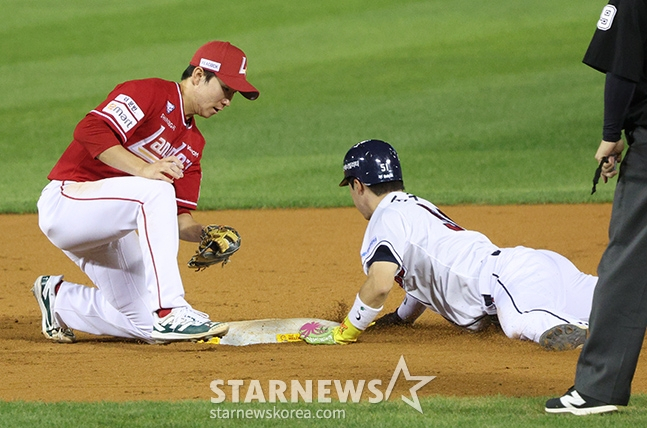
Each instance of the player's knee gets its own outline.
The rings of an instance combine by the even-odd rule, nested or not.
[[[160,195],[170,195],[175,196],[175,190],[174,186],[170,183],[164,181],[158,180],[150,180],[149,186],[152,193]]]
[[[157,180],[149,180],[148,187],[148,195],[151,201],[155,200],[172,206],[176,206],[176,195],[174,186],[171,184],[163,181]]]
[[[529,340],[536,342],[545,330],[546,317],[539,313],[526,313],[526,314],[518,316],[503,318],[503,320],[499,317],[501,328],[506,336],[511,339]]]

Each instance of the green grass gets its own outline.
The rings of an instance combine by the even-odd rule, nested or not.
[[[587,427],[634,427],[647,425],[647,396],[632,397],[632,404],[616,413],[579,417],[571,415],[551,415],[543,413],[543,404],[546,398],[510,398],[506,397],[464,398],[431,397],[421,399],[423,414],[419,413],[400,400],[376,404],[362,402],[353,404],[339,403],[235,403],[213,404],[209,402],[193,401],[172,402],[78,403],[0,403],[0,426],[24,427],[45,426],[56,428],[71,427],[169,427],[239,426],[254,427],[288,426],[347,427],[497,427],[559,427],[564,428]]]
[[[176,0],[117,1],[92,3],[76,0],[57,3],[0,0],[3,20],[0,24],[0,73],[0,146],[4,155],[0,186],[0,212],[33,211],[47,174],[69,142],[76,123],[120,81],[153,76],[176,81],[196,48],[210,39],[227,39],[242,47],[249,56],[249,79],[262,91],[255,103],[236,97],[232,107],[214,119],[198,121],[207,141],[200,209],[229,208],[344,206],[352,204],[345,190],[337,188],[343,156],[351,145],[368,137],[389,140],[401,154],[407,189],[440,204],[473,203],[522,203],[610,201],[614,184],[602,186],[594,198],[589,196],[594,164],[593,156],[601,134],[603,76],[580,63],[602,6],[585,0],[520,3],[512,0],[442,2],[438,0],[338,0],[322,2],[259,0],[202,3]]]
[[[0,147],[3,157],[0,179],[0,212],[33,212],[47,174],[69,142],[76,123],[120,81],[154,76],[176,81],[197,47],[211,39],[228,40],[243,48],[249,57],[249,79],[262,91],[255,103],[235,97],[233,106],[214,119],[197,121],[207,141],[200,209],[231,208],[343,206],[351,203],[346,191],[338,188],[345,151],[360,139],[377,138],[391,142],[400,153],[407,189],[440,204],[472,203],[490,204],[611,201],[613,184],[601,186],[594,198],[589,195],[594,164],[593,155],[601,135],[603,76],[580,63],[604,2],[546,0],[541,2],[452,0],[333,0],[329,1],[243,0],[232,2],[206,2],[175,0],[37,2],[26,0],[0,0]],[[579,418],[543,414],[543,398],[425,398],[422,416],[400,401],[379,404],[281,405],[281,409],[346,409],[345,420],[317,420],[315,426],[565,426],[646,426],[647,396],[637,396],[620,414]],[[74,403],[0,402],[0,426],[96,426],[127,427],[238,426],[314,425],[312,420],[213,420],[209,414],[216,406],[208,402]],[[216,408],[269,410],[269,404],[229,404]]]

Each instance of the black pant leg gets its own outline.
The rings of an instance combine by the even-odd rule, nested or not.
[[[631,386],[647,325],[647,137],[641,141],[633,141],[622,164],[614,198],[612,214],[609,230],[610,242],[602,257],[598,269],[599,278],[594,295],[590,323],[590,334],[580,355],[577,367],[575,385],[579,392],[610,404],[626,405],[629,401]]]

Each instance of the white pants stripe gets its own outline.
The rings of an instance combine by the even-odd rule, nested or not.
[[[597,277],[583,273],[566,258],[552,251],[516,247],[502,251],[494,274],[496,281],[492,287],[492,295],[501,327],[506,335],[511,338],[538,341],[543,332],[555,326],[567,323],[588,327],[593,292],[597,281]]]
[[[97,289],[64,282],[57,297],[55,311],[69,327],[90,333],[149,339],[152,328],[152,312],[160,308],[189,306],[184,297],[184,290],[177,263],[179,241],[174,188],[169,183],[137,177],[116,177],[93,182],[67,182],[53,181],[44,189],[38,202],[39,226],[46,236],[86,273]]]

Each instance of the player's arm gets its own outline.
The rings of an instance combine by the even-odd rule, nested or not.
[[[599,163],[605,158],[608,160],[602,166],[602,176],[605,182],[617,174],[616,163],[620,162],[624,148],[624,143],[621,137],[622,130],[626,114],[637,85],[636,83],[621,77],[612,73],[607,73],[605,81],[604,104],[604,115],[603,138],[595,154],[596,161]]]
[[[89,114],[77,124],[74,133],[74,139],[86,149],[93,157],[110,166],[131,175],[160,180],[172,183],[174,179],[181,178],[183,174],[182,170],[184,166],[178,158],[173,156],[151,163],[146,162],[141,158],[130,152],[121,145],[122,141],[106,122],[93,114]]]
[[[425,305],[413,297],[405,293],[405,297],[399,307],[393,312],[385,315],[376,320],[374,324],[375,327],[384,327],[396,325],[411,325],[423,314],[426,309]]]
[[[121,145],[115,145],[100,153],[97,157],[98,160],[114,168],[132,175],[151,179],[160,180],[172,183],[174,179],[182,178],[184,165],[176,156],[171,156],[149,163],[130,152]]]
[[[319,334],[311,334],[303,338],[308,344],[345,344],[356,342],[358,337],[373,321],[382,309],[394,282],[394,277],[399,267],[396,263],[385,261],[378,261],[370,265],[367,279],[361,287],[353,305],[347,316],[339,326]]]
[[[358,295],[362,302],[371,307],[377,308],[381,308],[386,300],[393,286],[396,272],[399,266],[395,263],[384,261],[378,261],[371,264],[369,268],[367,279],[360,289]]]
[[[182,213],[178,215],[179,238],[182,240],[192,242],[200,242],[203,225],[199,223],[193,218],[191,214],[187,213]]]
[[[355,342],[361,333],[371,325],[381,310],[394,284],[394,277],[399,267],[396,263],[384,261],[377,261],[370,265],[367,279],[361,287],[359,292],[356,297],[354,304],[349,313],[339,327],[333,330],[333,337],[335,342],[339,344],[345,344]]]

